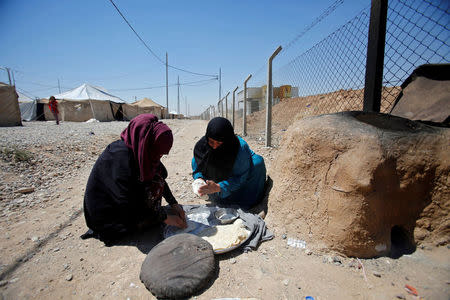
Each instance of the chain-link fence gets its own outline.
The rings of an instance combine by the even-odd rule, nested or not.
[[[307,116],[344,111],[363,109],[364,92],[370,12],[370,8],[367,8],[341,27],[307,51],[295,57],[288,63],[280,67],[274,64],[273,81],[272,123],[273,145],[278,144],[282,134],[293,121]],[[400,90],[401,83],[419,66],[426,63],[450,63],[449,1],[411,0],[391,0],[388,7],[383,78],[380,112],[389,113]],[[247,100],[246,133],[254,137],[264,138],[266,119],[266,87],[264,69],[257,72],[261,76],[256,76],[248,82]],[[243,91],[236,92],[235,132],[243,134],[242,106]],[[208,116],[225,116],[225,112],[221,113],[221,105],[216,105],[216,114]],[[231,122],[230,96],[228,96],[228,117]],[[225,110],[225,98],[222,99],[224,110]]]

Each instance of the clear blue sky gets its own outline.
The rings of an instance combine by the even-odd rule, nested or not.
[[[165,66],[154,57],[137,38],[115,9],[109,0],[0,0],[0,67],[8,67],[13,70],[17,89],[33,97],[47,97],[58,93],[58,78],[63,92],[85,83],[101,87],[128,102],[147,97],[165,106],[166,102],[165,88],[141,89],[165,85]],[[116,5],[150,48],[163,60],[167,51],[170,65],[197,73],[216,74],[222,69],[222,96],[239,85],[241,91],[243,81],[249,74],[253,74],[265,66],[268,58],[279,45],[284,46],[290,42],[337,0],[281,0],[277,1],[259,0],[220,0],[198,1],[194,0],[152,1],[113,0]],[[274,69],[302,53],[337,29],[364,9],[370,7],[370,0],[345,0],[332,13],[274,60]],[[208,106],[217,103],[219,95],[218,80],[181,86],[181,114],[186,112],[186,98],[191,116],[200,113]],[[181,83],[200,81],[211,77],[196,76],[169,68],[169,84],[176,84],[178,75]],[[172,85],[169,89],[169,110],[177,110],[177,87]],[[0,69],[0,81],[7,82],[6,72]]]

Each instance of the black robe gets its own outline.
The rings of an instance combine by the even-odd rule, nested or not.
[[[148,183],[144,183],[139,180],[139,168],[135,160],[131,149],[128,148],[123,141],[119,140],[110,144],[98,158],[92,170],[87,183],[84,199],[84,213],[87,225],[101,240],[114,240],[122,236],[127,233],[136,229],[137,225],[144,221],[154,224],[159,223],[165,220],[167,216],[166,212],[161,207],[160,198],[159,203],[155,203],[149,208],[147,193]],[[165,181],[163,195],[169,204],[173,204],[177,203]],[[161,162],[160,167],[160,173],[164,180],[167,176],[167,171]]]

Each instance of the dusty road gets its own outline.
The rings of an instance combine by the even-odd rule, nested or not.
[[[127,122],[97,123],[63,123],[58,127],[51,122],[31,122],[20,128],[0,128],[0,204],[0,299],[155,299],[139,280],[140,267],[147,253],[157,241],[152,233],[131,237],[121,245],[106,248],[103,243],[94,239],[82,240],[78,237],[86,231],[82,209],[83,193],[90,170],[97,157],[108,143],[116,139]],[[268,226],[275,234],[275,239],[261,244],[257,251],[243,253],[238,249],[232,252],[218,256],[220,270],[212,285],[194,299],[210,299],[230,297],[265,299],[302,299],[306,296],[312,296],[316,299],[417,299],[405,291],[405,284],[415,287],[424,299],[450,299],[450,251],[447,247],[418,249],[415,253],[397,259],[385,258],[361,260],[361,266],[356,259],[343,257],[333,253],[317,253],[288,246],[284,237],[302,238],[292,236],[277,224],[277,217],[269,211],[266,220]],[[207,121],[167,120],[174,133],[174,145],[169,155],[162,159],[169,172],[168,182],[180,204],[202,204],[191,191],[190,161],[195,143],[204,133]],[[265,148],[263,141],[249,140],[250,147],[265,158],[269,175],[278,148]],[[29,193],[19,193],[20,188],[30,188],[34,190]],[[19,154],[26,149],[25,158],[21,160]]]

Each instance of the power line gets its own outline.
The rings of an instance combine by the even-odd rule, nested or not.
[[[109,0],[123,19],[138,38],[156,59],[164,65],[166,64],[160,57],[156,55],[153,51],[140,36],[128,21],[112,0]],[[195,75],[213,77],[217,79],[217,75],[206,74],[194,72],[177,67],[170,65],[167,66],[177,70]]]
[[[134,88],[118,89],[110,89],[108,90],[115,91],[123,91],[142,90],[153,89],[166,87],[166,85],[158,85],[160,86],[155,86],[138,88]],[[206,80],[201,80],[189,82],[181,83],[178,85],[184,85],[188,86],[192,84],[200,83],[204,83],[205,82],[209,83],[216,80],[217,79],[204,79]],[[176,86],[179,84],[177,83],[172,83],[167,86]]]

